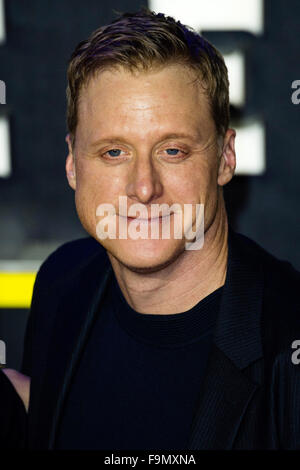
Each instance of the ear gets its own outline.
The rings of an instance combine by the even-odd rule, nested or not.
[[[223,143],[223,147],[221,156],[219,164],[218,177],[218,185],[223,186],[231,180],[234,175],[236,164],[235,143],[235,139],[236,133],[234,129],[228,129],[225,135]]]
[[[68,181],[68,182],[72,189],[76,190],[76,178],[75,163],[75,159],[73,153],[72,147],[71,138],[70,134],[67,134],[65,141],[67,142],[68,146],[68,155],[66,161],[65,170],[66,168],[66,174]]]

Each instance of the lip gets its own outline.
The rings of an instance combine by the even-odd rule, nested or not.
[[[169,214],[157,217],[151,218],[141,218],[137,217],[125,216],[119,214],[119,217],[123,219],[127,219],[129,221],[134,221],[143,223],[148,222],[152,222],[159,221],[166,218],[171,216],[173,214]]]

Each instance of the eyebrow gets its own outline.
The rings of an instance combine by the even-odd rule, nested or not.
[[[166,141],[166,140],[182,138],[192,140],[197,140],[200,136],[182,133],[168,133],[161,136],[160,142]],[[91,144],[91,147],[96,147],[104,143],[127,143],[125,139],[120,136],[108,136],[108,137],[101,139],[100,139],[96,141]]]

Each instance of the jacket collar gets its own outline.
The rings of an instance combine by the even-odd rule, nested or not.
[[[252,396],[258,385],[253,383],[241,372],[245,367],[262,356],[262,348],[260,338],[260,317],[263,283],[261,266],[256,256],[257,250],[253,249],[253,242],[235,232],[229,227],[228,240],[228,266],[215,333],[214,342],[192,428],[189,444],[189,449],[231,448],[243,415]],[[108,281],[113,272],[107,255],[94,256],[66,291],[60,303],[53,330],[45,368],[46,374],[40,394],[36,429],[40,430],[39,435],[35,437],[41,447],[53,448],[64,402],[66,398],[72,378],[97,314]]]
[[[249,364],[262,356],[262,346],[260,332],[261,313],[263,294],[263,270],[258,248],[256,244],[245,236],[235,233],[229,226],[228,237],[228,260],[227,273],[220,308],[219,316],[216,327],[215,338],[215,345],[240,369],[246,368]]]
[[[199,399],[197,410],[195,414],[188,446],[189,449],[231,449],[238,431],[239,427],[250,400],[259,386],[250,380],[242,370],[263,356],[260,327],[263,292],[263,272],[257,249],[252,241],[229,228],[228,239],[228,259],[227,274],[222,296],[219,315],[217,319],[214,341]]]

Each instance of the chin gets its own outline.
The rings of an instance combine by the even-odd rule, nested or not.
[[[180,255],[184,250],[185,246],[182,240],[115,240],[114,242],[110,241],[107,245],[104,240],[102,244],[111,256],[112,256],[120,263],[132,271],[142,273],[149,273],[159,271],[173,263]]]

